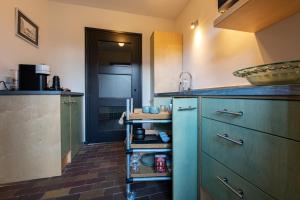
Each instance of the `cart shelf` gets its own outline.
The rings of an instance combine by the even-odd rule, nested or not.
[[[133,113],[130,113],[129,118],[129,120],[170,120],[172,118],[172,114],[168,112],[161,112],[158,114],[143,113],[142,110],[143,109],[135,109]]]
[[[162,173],[158,173],[152,168],[154,167],[143,166],[145,165],[140,164],[139,170],[140,171],[136,172],[131,171],[131,177],[129,178],[139,178],[156,177],[171,177],[171,172]]]
[[[126,112],[126,118],[125,122],[126,126],[126,175],[127,185],[126,183],[127,199],[129,200],[133,193],[131,189],[130,183],[134,182],[155,181],[164,181],[171,180],[172,176],[171,172],[162,173],[158,173],[154,171],[153,167],[148,167],[140,164],[139,171],[135,172],[131,170],[130,163],[131,153],[161,153],[172,152],[172,143],[143,143],[145,144],[137,143],[132,143],[132,133],[134,124],[155,123],[165,124],[172,123],[172,114],[168,112],[162,112],[158,114],[151,114],[143,113],[141,109],[135,109],[133,113],[133,99],[127,99],[126,106],[127,107]],[[153,133],[154,130],[146,130],[146,134]],[[167,131],[170,136],[171,132]]]

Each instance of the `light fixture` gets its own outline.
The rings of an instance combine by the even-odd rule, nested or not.
[[[121,47],[124,47],[125,43],[124,42],[120,42],[117,44]]]
[[[198,20],[196,20],[192,22],[190,27],[192,30],[196,28],[197,25],[198,27]]]

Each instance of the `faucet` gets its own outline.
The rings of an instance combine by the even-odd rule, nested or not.
[[[192,77],[191,73],[187,72],[181,72],[180,76],[179,77],[180,80],[179,85],[179,90],[180,92],[183,91],[191,90],[192,86]]]

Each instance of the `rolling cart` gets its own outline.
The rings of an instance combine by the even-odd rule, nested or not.
[[[133,172],[131,169],[131,156],[136,153],[165,153],[172,152],[172,146],[170,143],[148,144],[150,143],[144,144],[136,144],[132,143],[133,133],[133,127],[134,125],[150,123],[151,124],[171,124],[172,122],[171,115],[169,114],[161,115],[157,114],[151,115],[145,115],[141,114],[138,116],[135,115],[133,107],[133,99],[126,99],[126,119],[125,123],[126,127],[126,184],[127,200],[135,200],[135,194],[131,188],[131,184],[135,182],[156,181],[166,181],[172,179],[172,172],[160,173],[156,173],[154,169],[151,167],[144,166],[141,164],[138,172]]]

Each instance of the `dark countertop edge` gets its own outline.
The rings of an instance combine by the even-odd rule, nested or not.
[[[0,92],[0,96],[18,95],[54,95],[71,96],[84,96],[84,94],[82,93],[74,92],[56,91],[47,90],[43,91],[18,91],[1,90]]]
[[[181,92],[156,93],[154,97],[159,97],[180,96],[300,96],[300,84],[296,84],[298,85],[287,85],[265,86],[240,86],[226,87],[214,88],[198,89],[189,91]]]

